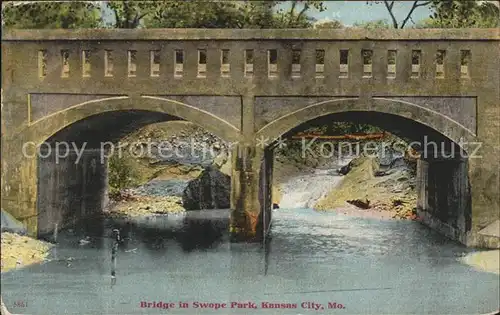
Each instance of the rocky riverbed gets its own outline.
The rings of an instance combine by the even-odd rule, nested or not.
[[[376,158],[350,156],[336,161],[318,156],[319,144],[309,156],[300,156],[300,144],[297,141],[276,152],[273,176],[273,203],[278,204],[285,208],[309,207],[321,211],[341,211],[346,214],[398,218],[414,218],[413,211],[416,205],[415,182],[415,172],[401,157],[395,157],[392,153]],[[146,127],[129,136],[125,141],[139,143],[155,143],[155,148],[149,156],[141,158],[139,172],[150,176],[134,182],[142,182],[134,188],[123,189],[113,197],[117,200],[111,208],[110,215],[125,215],[129,212],[131,216],[182,212],[186,206],[190,209],[207,209],[225,207],[229,205],[230,180],[225,178],[231,175],[231,159],[227,144],[192,124],[181,122],[169,122]],[[161,153],[161,148],[176,149],[176,155]],[[206,196],[202,198],[195,198],[203,190]],[[210,166],[212,171],[202,172]],[[125,155],[124,160],[132,160]],[[134,163],[127,161],[127,166]],[[203,184],[196,183],[195,178]]]
[[[212,189],[221,190],[222,194],[216,193],[217,207],[227,207],[229,202],[230,180],[217,180],[231,175],[231,160],[228,145],[202,129],[192,124],[184,122],[169,122],[148,126],[126,137],[123,142],[153,147],[150,154],[139,158],[135,158],[125,153],[120,160],[114,160],[110,168],[110,178],[113,178],[110,197],[113,201],[110,205],[109,214],[123,216],[130,212],[130,216],[147,215],[158,215],[162,213],[181,213],[184,207],[178,198],[187,194],[192,202],[187,203],[188,209],[213,208],[211,200],[200,202],[193,199],[199,192],[201,186],[193,182],[190,189],[186,190],[190,182],[198,178],[207,186],[213,185],[218,186]],[[273,181],[273,203],[279,203],[284,183],[295,176],[313,169],[299,162],[280,158],[276,160]],[[203,173],[209,166],[213,171],[209,174]]]

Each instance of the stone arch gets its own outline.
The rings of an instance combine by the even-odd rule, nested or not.
[[[476,136],[475,132],[467,128],[458,122],[442,114],[419,105],[399,100],[394,100],[383,98],[375,98],[364,100],[349,98],[343,99],[334,99],[315,103],[280,117],[269,123],[256,132],[256,138],[267,139],[274,139],[282,135],[300,125],[317,118],[334,114],[338,114],[350,112],[370,112],[393,115],[408,119],[433,130],[455,143],[460,143],[460,140],[467,141],[473,141]]]
[[[58,160],[56,154],[49,153],[47,157],[32,159],[32,171],[36,173],[31,183],[38,236],[49,235],[57,223],[61,227],[75,220],[103,211],[107,205],[108,173],[108,159],[103,157],[104,149],[98,145],[110,141],[117,141],[130,132],[151,123],[173,120],[184,120],[196,124],[225,141],[237,141],[241,132],[237,127],[211,113],[181,102],[161,97],[144,97],[115,96],[93,100],[77,104],[33,122],[24,133],[17,136],[39,145],[45,142],[51,145],[61,141],[74,142],[81,151],[77,161],[77,152],[70,146],[71,153]],[[90,146],[80,146],[81,142],[88,142]]]
[[[161,114],[175,118],[188,121],[198,125],[222,139],[228,141],[238,141],[240,136],[240,130],[235,126],[223,119],[211,113],[178,101],[161,97],[145,96],[138,97],[119,96],[94,100],[74,105],[63,111],[56,112],[30,124],[27,135],[25,135],[25,139],[29,139],[35,143],[40,144],[63,129],[77,122],[96,115],[106,113],[122,111],[140,111]]]
[[[427,108],[408,102],[383,98],[362,99],[354,98],[344,98],[318,102],[284,115],[270,122],[256,132],[257,143],[262,140],[272,140],[291,131],[297,130],[299,126],[325,118],[324,122],[331,118],[347,118],[352,122],[357,120],[379,126],[388,131],[395,130],[402,131],[411,136],[416,140],[428,132],[435,139],[443,140],[448,144],[460,144],[464,142],[474,142],[478,139],[474,131],[447,116]],[[476,188],[470,185],[469,170],[469,153],[466,147],[462,147],[467,156],[457,156],[449,157],[440,156],[427,158],[423,156],[418,160],[417,183],[417,213],[423,222],[453,239],[457,239],[465,243],[472,226],[472,193]],[[407,129],[397,129],[406,124],[410,125]]]

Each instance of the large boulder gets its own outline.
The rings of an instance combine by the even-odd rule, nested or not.
[[[186,210],[219,209],[225,209],[230,208],[230,195],[231,181],[230,176],[223,173],[214,166],[209,166],[201,173],[199,177],[189,182],[183,193],[182,198],[183,205]]]

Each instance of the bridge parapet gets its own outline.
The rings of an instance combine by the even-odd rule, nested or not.
[[[326,94],[345,95],[420,95],[475,95],[478,88],[483,88],[486,81],[496,75],[491,64],[496,62],[500,35],[497,30],[388,30],[374,32],[362,30],[204,30],[155,29],[151,30],[63,30],[9,31],[4,34],[3,47],[6,58],[16,58],[16,64],[8,64],[11,70],[6,82],[15,82],[40,93],[54,92],[94,94],[134,94],[139,88],[142,94],[158,94],[166,91],[170,94],[200,94],[241,95],[250,90],[252,94],[269,95],[322,95]]]

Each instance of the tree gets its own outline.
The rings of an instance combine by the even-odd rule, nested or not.
[[[396,29],[400,28],[404,28],[411,19],[413,12],[419,7],[429,6],[433,1],[414,0],[410,9],[403,20],[399,23],[395,15],[394,8],[394,4],[398,1],[388,1],[390,0],[376,1],[372,0],[367,2],[367,4],[371,4],[375,3],[376,4],[383,3],[385,6],[391,18],[393,27]]]
[[[159,8],[163,3],[160,1],[106,1],[106,7],[113,12],[113,15],[115,20],[113,26],[115,28],[126,28],[131,29],[136,28],[140,26],[143,19],[150,14],[154,14]]]
[[[237,2],[231,1],[224,2],[222,1],[198,1],[168,1],[159,6],[152,15],[148,16],[145,20],[145,26],[149,28],[242,28],[244,8],[240,7]]]
[[[115,28],[161,27],[170,28],[304,28],[311,27],[314,20],[308,13],[313,10],[324,11],[322,1],[309,0],[281,1],[243,1],[193,0],[191,1],[96,1],[39,2],[11,3],[3,5],[2,16],[5,26],[11,28],[92,28],[105,26]],[[111,12],[113,21],[104,25],[102,18],[102,13],[107,11]]]
[[[429,18],[418,25],[418,27],[425,28],[493,28],[499,26],[499,8],[494,3],[490,2],[461,1],[453,0],[433,0],[431,7],[434,12]]]
[[[311,27],[313,19],[307,14],[311,10],[325,10],[321,1],[292,1],[289,8],[284,7],[284,1],[213,1],[196,0],[192,1],[165,1],[154,14],[145,19],[145,27],[183,28],[187,27],[192,28],[304,28]]]
[[[273,28],[275,24],[275,14],[274,9],[277,3],[276,1],[247,1],[243,2],[240,2],[239,9],[242,15],[239,27],[242,28]]]
[[[322,13],[325,9],[323,1],[316,1],[312,0],[308,1],[302,0],[292,0],[289,10],[282,7],[278,9],[277,14],[277,22],[275,26],[277,28],[307,28],[312,26],[312,22],[315,20],[309,16],[308,17],[308,12],[312,10],[316,10]],[[286,1],[276,1],[276,5],[281,4]]]
[[[29,3],[9,2],[2,5],[2,18],[3,24],[6,28],[29,29],[58,28],[68,29],[81,28],[95,28],[100,26],[102,21],[101,11],[99,6],[92,2],[81,2],[77,1],[61,2],[55,2],[48,1],[44,2],[35,2]]]

